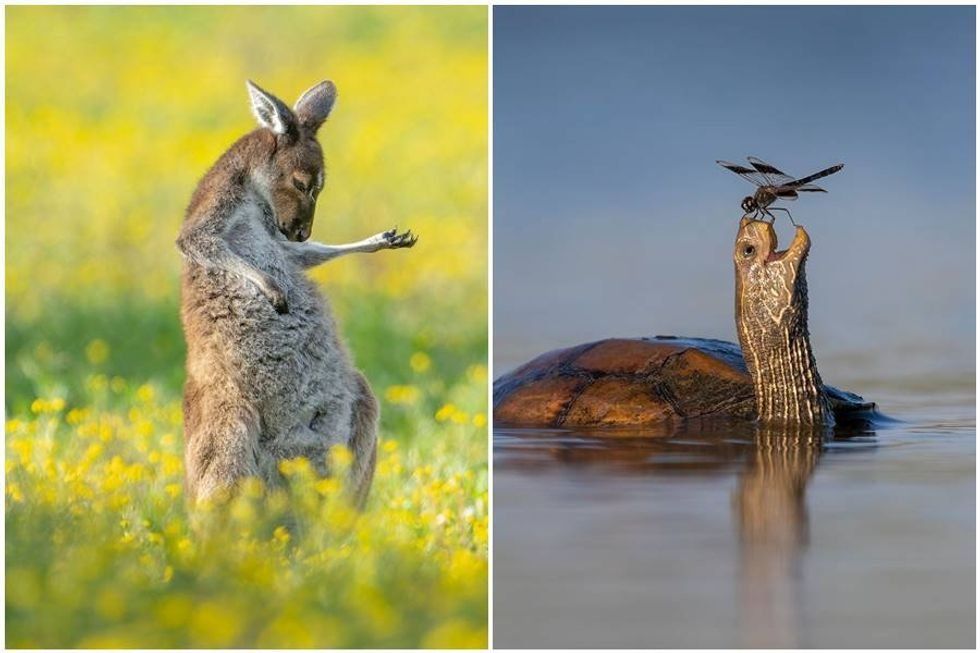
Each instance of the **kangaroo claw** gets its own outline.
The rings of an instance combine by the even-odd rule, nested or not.
[[[418,236],[412,234],[411,230],[398,234],[397,228],[383,233],[389,248],[410,248],[417,242]]]

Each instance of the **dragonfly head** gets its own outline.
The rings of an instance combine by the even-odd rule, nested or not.
[[[753,196],[748,196],[743,199],[741,206],[743,210],[746,214],[755,213],[758,209],[758,204]]]

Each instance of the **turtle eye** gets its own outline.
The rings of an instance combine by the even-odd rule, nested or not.
[[[743,247],[742,253],[744,257],[748,258],[754,255],[756,250],[753,245],[747,245]]]

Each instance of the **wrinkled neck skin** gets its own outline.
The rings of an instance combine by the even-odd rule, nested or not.
[[[736,273],[736,322],[740,343],[748,370],[753,380],[758,417],[761,422],[833,426],[834,418],[813,356],[808,329],[808,304],[805,265],[811,242],[803,227],[798,227],[792,245],[783,252],[776,252],[776,233],[768,222],[742,218],[734,254]]]

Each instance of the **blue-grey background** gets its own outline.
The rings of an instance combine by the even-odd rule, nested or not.
[[[823,377],[838,383],[875,373],[905,384],[953,374],[972,383],[975,354],[975,33],[973,7],[507,7],[494,9],[494,359],[496,375],[541,351],[604,337],[668,334],[734,339],[731,249],[741,199],[755,188],[714,163],[717,158],[737,162],[754,154],[799,177],[840,161],[846,168],[819,183],[829,191],[786,204],[814,239],[809,265],[812,333]],[[783,217],[776,226],[785,243],[793,231]]]

